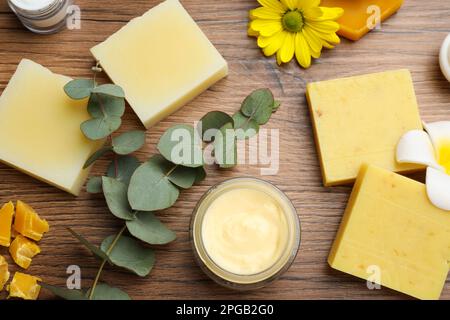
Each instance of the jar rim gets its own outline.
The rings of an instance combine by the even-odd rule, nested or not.
[[[39,17],[44,16],[50,14],[58,8],[62,3],[63,5],[64,0],[52,0],[52,2],[50,2],[45,6],[41,8],[34,9],[30,8],[26,8],[19,5],[16,0],[8,0],[8,2],[10,6],[15,12],[32,17]]]
[[[292,202],[285,193],[272,183],[258,178],[250,177],[238,177],[228,179],[213,186],[202,196],[195,207],[191,221],[190,232],[191,241],[195,257],[197,261],[205,273],[218,283],[227,287],[240,290],[256,289],[264,286],[276,279],[289,268],[295,259],[299,250],[301,239],[301,226],[297,211]],[[282,207],[289,229],[288,239],[285,247],[282,253],[271,266],[255,274],[244,275],[231,272],[223,268],[214,261],[204,247],[203,240],[201,233],[203,220],[207,209],[210,206],[202,207],[207,202],[212,203],[216,198],[236,185],[240,184],[244,188],[245,182],[252,183],[252,187],[258,186],[261,188],[255,188],[272,196]],[[274,193],[269,194],[269,190]]]

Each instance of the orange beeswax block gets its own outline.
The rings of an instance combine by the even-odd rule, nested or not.
[[[24,273],[16,272],[8,288],[9,293],[9,297],[19,298],[27,300],[35,300],[38,298],[41,286],[37,283],[42,279]]]
[[[35,211],[28,205],[22,201],[18,201],[16,208],[16,216],[14,222],[14,229],[21,234],[26,237],[37,241],[41,240],[44,233],[49,231],[49,226],[46,220],[41,219]]]
[[[382,22],[395,13],[403,4],[404,0],[321,0],[321,6],[328,7],[340,7],[344,9],[344,13],[342,17],[337,20],[341,27],[337,34],[354,41],[358,40],[376,26],[377,22]]]
[[[2,291],[4,287],[4,286],[9,279],[10,275],[8,268],[8,264],[3,256],[0,255],[0,291]]]
[[[6,204],[0,209],[0,245],[2,246],[9,247],[9,246],[11,242],[11,227],[14,214],[14,206],[12,202],[10,202]]]
[[[21,235],[18,235],[11,244],[9,251],[12,257],[16,264],[25,269],[28,269],[32,261],[32,258],[41,252],[41,251],[38,245],[32,241],[26,238]]]

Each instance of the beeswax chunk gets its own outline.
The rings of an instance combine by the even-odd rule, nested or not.
[[[0,245],[2,246],[9,247],[11,242],[11,232],[12,222],[14,214],[14,206],[12,202],[10,202],[6,204],[0,209]]]
[[[32,261],[32,258],[41,252],[41,251],[38,245],[32,241],[26,238],[21,235],[18,235],[11,244],[9,251],[12,257],[16,264],[25,269],[28,269]]]
[[[321,6],[328,7],[340,7],[344,9],[344,15],[336,21],[341,25],[338,34],[351,40],[358,40],[375,27],[378,22],[383,22],[397,11],[402,5],[404,1],[402,0],[321,0]]]
[[[46,220],[41,219],[35,211],[35,210],[25,203],[18,200],[16,208],[16,216],[14,222],[14,229],[22,235],[36,241],[40,241],[44,233],[49,231],[49,226]]]
[[[8,264],[3,256],[0,255],[0,291],[2,291],[5,285],[9,279],[10,275],[10,273],[8,269]]]
[[[226,62],[183,7],[178,0],[167,0],[145,13],[142,17],[134,19],[104,42],[91,49],[92,53],[115,84],[119,85],[124,89],[127,100],[145,126],[148,128],[171,114],[204,91],[216,82],[227,75],[228,69]]]
[[[450,214],[432,205],[427,196],[425,185],[416,181],[374,166],[364,165],[358,177],[329,257],[329,263],[333,268],[364,279],[369,279],[382,285],[420,299],[438,299],[445,283],[449,269],[450,253]]]
[[[307,84],[307,96],[314,128],[317,147],[321,163],[324,185],[329,186],[353,182],[357,175],[362,163],[370,163],[395,172],[406,172],[423,168],[423,166],[411,164],[398,164],[395,157],[397,143],[403,135],[410,130],[417,129],[422,130],[422,124],[419,113],[411,76],[408,70],[398,70]]]
[[[24,58],[19,65],[16,72],[0,98],[0,160],[32,176],[73,194],[78,194],[88,175],[88,170],[82,169],[89,156],[100,147],[103,142],[92,142],[85,138],[80,129],[80,124],[89,118],[86,107],[87,101],[75,101],[66,96],[63,87],[71,78],[55,74],[40,65]]]
[[[8,288],[9,293],[9,297],[13,297],[28,300],[35,300],[38,298],[41,286],[36,282],[41,281],[41,279],[24,273],[16,272]]]

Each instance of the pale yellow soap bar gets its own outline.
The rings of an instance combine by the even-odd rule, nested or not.
[[[86,108],[87,101],[74,101],[67,97],[63,88],[70,78],[55,74],[44,67],[32,61],[24,59],[19,65],[15,73],[0,98],[0,160],[32,176],[77,196],[89,172],[82,169],[85,162],[92,153],[100,146],[101,142],[92,142],[85,138],[80,129],[80,124],[89,118]]]
[[[439,299],[449,271],[450,255],[450,214],[432,205],[427,196],[425,185],[416,181],[374,166],[363,165],[349,202],[329,257],[331,267],[358,277],[376,282],[382,285],[420,299]]]
[[[410,130],[416,129],[423,130],[410,72],[406,70],[397,70],[333,80],[311,83],[307,87],[307,95],[323,176],[323,181],[326,186],[338,185],[354,181],[362,163],[370,163],[395,172],[406,172],[424,168],[420,165],[402,164],[397,163],[395,155],[396,146],[402,135]]]
[[[200,94],[216,82],[227,75],[228,67],[226,62],[183,7],[178,0],[167,0],[146,13],[141,17],[134,19],[104,42],[92,48],[92,53],[115,84],[119,85],[124,89],[127,100],[145,126],[148,128],[166,117]]]

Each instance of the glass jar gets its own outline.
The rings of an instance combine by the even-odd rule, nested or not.
[[[66,20],[69,14],[68,9],[72,4],[73,0],[39,0],[35,1],[25,0],[7,0],[9,5],[12,10],[18,17],[24,26],[31,31],[40,34],[48,34],[55,33],[62,29],[66,24]]]
[[[193,213],[190,229],[190,238],[195,258],[202,269],[209,277],[219,284],[226,287],[237,290],[254,290],[265,286],[287,271],[293,262],[297,254],[300,244],[300,238],[301,234],[300,223],[296,210],[292,203],[285,194],[271,183],[255,178],[235,178],[223,182],[214,186],[205,193],[198,203]],[[227,270],[217,263],[213,259],[205,246],[205,241],[203,233],[205,217],[211,205],[220,197],[229,191],[236,190],[241,190],[242,188],[251,190],[260,191],[275,201],[283,213],[285,218],[287,229],[287,241],[283,241],[284,245],[279,256],[274,259],[271,266],[260,272],[253,274],[239,274]]]

